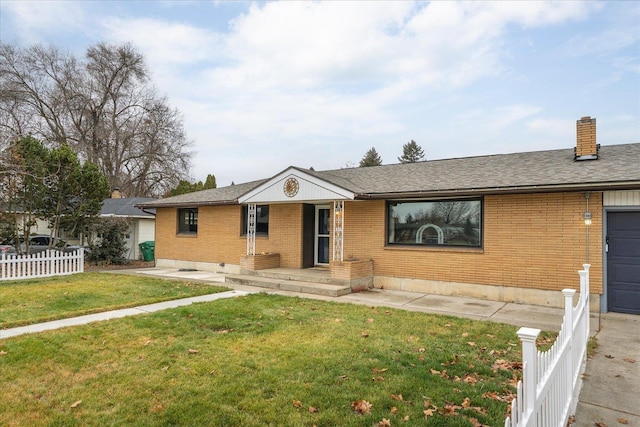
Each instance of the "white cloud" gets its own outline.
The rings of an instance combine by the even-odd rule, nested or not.
[[[86,21],[85,9],[81,2],[57,1],[24,1],[2,1],[2,12],[10,14],[19,31],[14,34],[21,43],[28,44],[50,41],[50,36],[82,30]]]

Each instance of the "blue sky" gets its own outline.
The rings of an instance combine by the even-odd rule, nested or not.
[[[575,120],[588,115],[597,118],[598,142],[603,145],[640,142],[640,1],[483,2],[337,1],[327,2],[125,1],[28,1],[0,0],[0,37],[3,42],[25,46],[35,43],[50,43],[79,55],[96,42],[131,43],[146,57],[156,89],[184,114],[186,131],[195,153],[191,178],[202,181],[211,172],[220,186],[273,176],[290,165],[325,170],[357,164],[368,149],[374,146],[386,164],[396,163],[404,144],[413,139],[422,146],[428,159],[565,148],[575,146]]]

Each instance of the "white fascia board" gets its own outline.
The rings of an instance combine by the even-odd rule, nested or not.
[[[242,204],[251,203],[262,203],[260,204],[291,202],[297,202],[343,200],[353,200],[355,196],[353,192],[306,173],[296,168],[290,167],[267,181],[238,198],[238,203]],[[298,184],[298,189],[295,195],[289,196],[285,193],[284,189],[285,183],[291,178],[295,179]]]

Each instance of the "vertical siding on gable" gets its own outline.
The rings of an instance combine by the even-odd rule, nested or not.
[[[640,206],[640,190],[631,190],[629,191],[610,191],[604,192],[603,197],[603,206]]]
[[[345,256],[374,260],[374,274],[381,276],[476,284],[513,286],[555,290],[567,288],[577,288],[576,271],[581,269],[586,257],[586,228],[583,217],[586,207],[584,193],[548,193],[540,194],[485,196],[484,201],[484,234],[483,249],[386,246],[385,226],[386,206],[384,201],[350,202],[346,204],[344,242]],[[590,207],[593,217],[589,238],[592,292],[602,293],[602,193],[591,193]]]

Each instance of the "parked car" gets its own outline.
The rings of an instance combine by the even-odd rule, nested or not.
[[[69,245],[64,241],[55,237],[52,237],[48,235],[34,235],[29,238],[28,253],[33,254],[39,253],[49,249],[65,252],[73,252],[81,247],[77,245]],[[23,253],[26,253],[26,244],[22,242],[21,247]]]
[[[4,254],[9,255],[15,255],[16,253],[16,246],[13,240],[11,239],[11,240],[0,241],[0,255]]]
[[[4,254],[9,255],[15,255],[16,253],[15,247],[12,245],[4,244],[0,244],[0,255]]]

